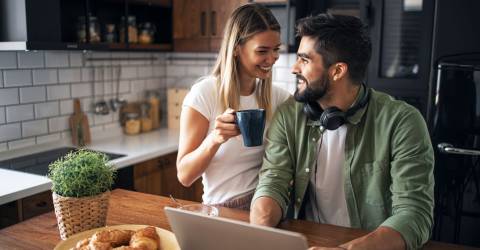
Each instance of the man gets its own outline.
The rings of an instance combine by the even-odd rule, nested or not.
[[[342,226],[372,230],[368,235],[345,243],[333,249],[413,249],[421,247],[429,238],[433,219],[433,152],[425,122],[419,112],[411,106],[387,95],[365,87],[362,83],[371,54],[371,43],[361,21],[355,17],[322,14],[300,20],[296,30],[301,39],[293,72],[297,77],[297,88],[293,99],[289,99],[280,107],[272,120],[267,137],[266,150],[258,184],[252,203],[250,218],[251,223],[274,226],[283,218],[289,217]]]

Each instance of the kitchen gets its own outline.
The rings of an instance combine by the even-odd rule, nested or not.
[[[139,192],[166,196],[171,195],[180,199],[201,202],[202,182],[197,182],[189,188],[184,188],[176,178],[176,153],[178,146],[178,118],[184,92],[200,77],[209,74],[215,61],[225,20],[233,9],[246,1],[231,1],[227,4],[220,4],[212,0],[202,4],[201,1],[79,1],[50,1],[40,4],[33,1],[2,1],[2,6],[10,6],[0,12],[22,9],[18,2],[32,4],[28,9],[23,6],[23,15],[2,15],[2,27],[24,27],[15,33],[9,33],[10,38],[1,43],[0,66],[0,161],[7,160],[65,147],[72,147],[72,131],[68,120],[74,113],[74,103],[77,98],[88,120],[91,142],[86,148],[119,155],[112,162],[119,170],[116,187]],[[1,226],[6,227],[30,219],[37,221],[41,218],[54,218],[50,189],[52,184],[47,177],[2,169],[0,177]],[[291,1],[266,1],[284,25],[282,40],[286,46],[273,68],[273,83],[293,94],[296,84],[290,68],[295,60],[295,40],[292,34],[294,17],[307,16],[306,9],[337,11],[361,16],[367,3],[360,1],[306,1],[302,3]],[[158,128],[141,133],[135,128],[131,135],[127,135],[121,105],[126,102],[141,116],[139,102],[148,102],[151,97],[158,98],[159,108]],[[407,82],[410,78],[389,80],[388,86],[405,86],[390,88],[391,94],[410,102],[427,116],[428,86]],[[110,212],[116,216],[110,224],[150,224],[146,219],[123,221],[117,218],[121,211],[110,204]],[[470,235],[476,230],[464,226],[460,232],[466,239],[454,243],[479,246]],[[466,51],[478,51],[478,44],[474,39],[463,46]],[[429,16],[434,1],[424,1],[425,16]],[[427,55],[421,55],[420,68],[429,63]],[[106,24],[113,24],[120,32],[112,34]],[[420,79],[427,81],[431,76],[420,70]],[[49,242],[41,247],[52,248],[57,242]],[[342,239],[332,238],[327,245],[336,243]],[[87,17],[78,13],[87,13],[86,8],[93,11]],[[432,40],[421,38],[422,44],[428,44]],[[132,196],[121,191],[116,196]],[[454,227],[447,222],[444,231]],[[475,223],[473,218],[462,225]],[[451,55],[464,51],[447,51]],[[136,122],[140,116],[129,116]],[[58,232],[49,239],[58,239]],[[141,197],[157,202],[150,196]],[[19,160],[21,165],[30,159]],[[1,240],[6,239],[0,230]],[[350,232],[356,236],[360,232]],[[151,35],[139,38],[146,33]],[[447,237],[445,241],[454,242]]]

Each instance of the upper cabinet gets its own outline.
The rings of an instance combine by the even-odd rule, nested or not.
[[[174,50],[180,52],[218,52],[223,38],[223,31],[230,14],[239,6],[248,2],[248,0],[233,0],[229,1],[219,0],[173,0],[173,30]]]
[[[63,50],[68,49],[91,50],[172,50],[172,5],[171,0],[41,0],[0,0],[0,50]]]

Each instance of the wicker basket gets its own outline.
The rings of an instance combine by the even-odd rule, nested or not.
[[[94,196],[77,198],[73,197],[64,197],[54,193],[52,193],[55,212],[61,237],[64,240],[73,235],[79,232],[95,228],[106,226],[106,218],[108,209],[108,205],[110,194],[109,190],[101,194]]]

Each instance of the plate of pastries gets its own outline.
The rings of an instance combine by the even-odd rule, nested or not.
[[[167,230],[157,227],[142,225],[115,225],[89,230],[73,235],[66,240],[58,243],[54,250],[140,250],[180,250],[174,234]]]

